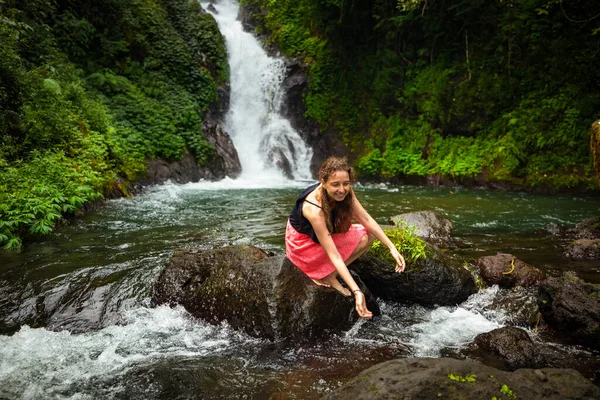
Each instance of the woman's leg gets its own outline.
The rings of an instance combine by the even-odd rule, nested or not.
[[[357,246],[354,251],[346,261],[347,266],[357,259],[367,251],[368,251],[375,238],[376,237],[368,233],[363,235]],[[351,294],[349,290],[343,287],[337,278],[338,274],[337,271],[335,271],[320,280],[312,279],[315,284],[327,287],[331,287],[337,290],[346,296],[350,296]]]
[[[371,245],[374,241],[376,239],[374,235],[368,233],[363,235],[356,248],[354,251],[346,261],[346,266],[348,266],[362,255],[367,251],[368,251]]]
[[[313,279],[311,278],[313,282],[319,286],[330,287],[331,287],[330,285],[324,282],[324,278],[319,280],[320,279]]]
[[[337,280],[338,273],[339,272],[335,271],[328,275],[324,278],[320,280],[320,281],[322,285],[331,287],[337,290],[341,293],[346,296],[350,296],[351,292],[346,288],[342,286],[338,279]]]

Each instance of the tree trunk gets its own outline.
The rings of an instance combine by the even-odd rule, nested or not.
[[[591,137],[590,142],[591,152],[594,160],[594,164],[598,179],[600,180],[600,120],[596,120],[592,125],[591,132]]]

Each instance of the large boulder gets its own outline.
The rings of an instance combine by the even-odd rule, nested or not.
[[[564,253],[565,257],[575,260],[600,260],[600,238],[598,239],[578,239],[572,242],[565,246]]]
[[[432,246],[428,246],[426,259],[419,261],[415,264],[408,264],[404,273],[395,273],[394,266],[367,252],[350,266],[361,278],[375,296],[388,300],[419,304],[427,306],[440,305],[454,305],[462,303],[472,294],[477,292],[477,287],[473,277],[460,261],[450,258]]]
[[[567,230],[568,235],[576,239],[593,239],[600,238],[600,217],[592,217],[584,219],[580,222],[573,228]]]
[[[395,226],[405,223],[406,225],[415,227],[415,235],[436,242],[447,242],[450,240],[452,233],[452,222],[448,219],[432,211],[420,211],[416,212],[413,212],[401,214],[395,216],[389,217],[389,223]]]
[[[513,288],[503,288],[497,287],[496,293],[490,303],[483,306],[482,312],[491,314],[500,313],[505,317],[503,319],[507,324],[526,327],[534,327],[539,322],[539,310],[537,305],[538,291],[537,287],[518,286]]]
[[[169,265],[163,270],[154,283],[152,301],[154,305],[168,304],[173,306],[180,304],[194,316],[215,324],[225,321],[235,329],[242,330],[253,336],[275,340],[289,338],[299,339],[319,337],[331,332],[339,332],[349,329],[358,318],[354,308],[354,298],[344,296],[332,289],[316,285],[283,255],[269,257],[264,251],[252,246],[231,246],[212,250],[181,249],[175,252]],[[377,304],[363,283],[355,277],[366,296],[369,309],[375,314],[380,313]]]
[[[502,327],[476,336],[474,340],[474,344],[481,349],[486,350],[499,357],[504,361],[504,366],[511,370],[522,368],[535,368],[544,366],[544,360],[533,342],[525,330],[515,327]]]
[[[545,277],[544,273],[538,269],[518,259],[510,254],[499,254],[491,256],[485,256],[478,259],[476,263],[482,278],[490,285],[497,285],[505,287],[524,286],[534,286],[539,284]]]
[[[545,232],[558,237],[564,250],[563,254],[566,258],[574,260],[600,260],[600,217],[592,217],[584,219],[573,227],[569,227],[561,225],[553,224],[543,229],[544,234]]]
[[[533,400],[566,400],[570,399],[589,400],[600,398],[600,389],[575,370],[547,368],[537,370],[531,369],[522,369],[512,372],[503,371],[472,360],[459,360],[448,358],[409,358],[394,360],[382,363],[363,371],[340,388],[324,396],[323,399],[392,399],[396,400],[469,399],[515,398]]]
[[[545,321],[554,328],[567,333],[583,344],[596,349],[600,349],[600,286],[588,283],[578,278],[573,273],[567,272],[560,278],[549,277],[540,284],[538,302],[539,309]]]

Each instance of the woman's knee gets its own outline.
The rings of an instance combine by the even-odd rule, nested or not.
[[[337,278],[338,272],[336,271],[334,271],[320,280],[323,282],[329,283],[333,280],[336,280]]]
[[[361,237],[361,238],[357,247],[357,250],[363,252],[369,249],[375,238],[376,237],[369,233],[366,234]]]
[[[372,245],[376,238],[373,234],[369,233],[367,234],[368,238],[368,246],[370,247]]]

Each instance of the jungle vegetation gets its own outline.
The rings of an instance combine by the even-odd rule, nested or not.
[[[442,177],[458,183],[476,179],[512,183],[527,188],[598,188],[590,152],[590,127],[600,116],[600,75],[595,61],[600,55],[600,4],[592,0],[296,0],[243,0],[253,12],[256,31],[278,46],[285,55],[302,60],[312,78],[305,98],[307,116],[317,121],[323,131],[332,130],[340,134],[349,149],[363,177],[386,179],[409,175]]]
[[[23,236],[49,233],[63,216],[75,213],[84,204],[114,190],[127,193],[126,184],[143,176],[146,171],[146,160],[155,157],[171,160],[180,159],[187,148],[200,163],[208,162],[212,151],[201,130],[202,117],[217,95],[216,86],[229,81],[225,45],[212,16],[202,12],[198,2],[183,0],[104,0],[100,1],[38,0],[0,0],[0,244],[7,248],[20,248]]]
[[[305,99],[307,117],[317,122],[323,132],[338,134],[351,151],[351,157],[363,177],[370,179],[394,179],[401,176],[436,176],[461,182],[471,179],[515,183],[524,187],[580,188],[598,190],[590,153],[590,126],[600,110],[600,81],[595,63],[600,49],[600,7],[595,0],[242,0],[255,11],[256,30],[288,56],[302,60],[311,79]],[[229,80],[225,46],[212,17],[202,12],[196,0],[0,0],[0,246],[17,249],[28,235],[48,234],[62,217],[76,213],[85,203],[117,190],[127,194],[127,184],[145,175],[148,158],[178,159],[188,149],[201,164],[209,161],[213,151],[199,128],[206,111],[217,98],[216,88]]]

